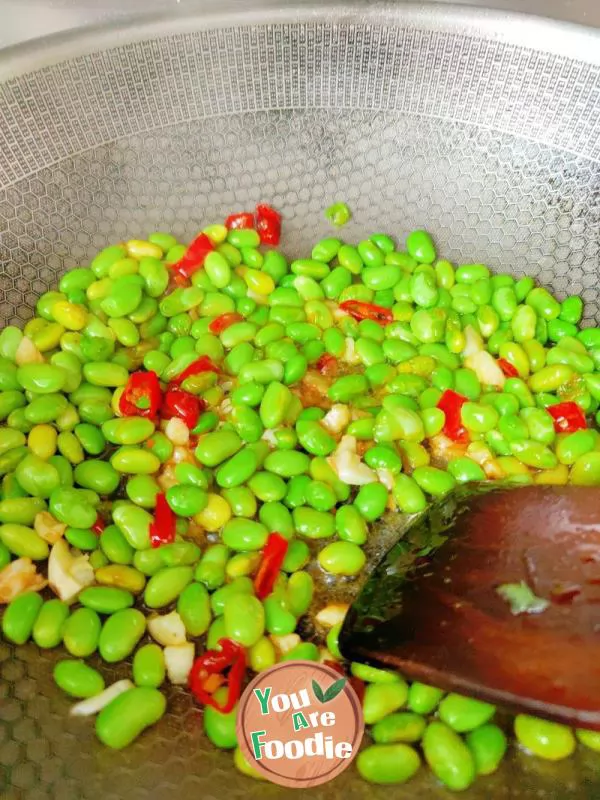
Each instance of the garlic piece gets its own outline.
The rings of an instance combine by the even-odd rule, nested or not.
[[[18,367],[27,364],[40,363],[44,363],[44,358],[31,339],[24,335],[17,348],[15,355],[15,361]]]
[[[39,536],[50,544],[55,544],[63,535],[67,527],[67,525],[58,521],[49,511],[42,511],[35,515],[34,524],[34,529]]]
[[[385,487],[388,491],[392,492],[394,485],[394,477],[390,470],[383,468],[376,470],[378,477],[380,481]]]
[[[378,482],[377,474],[361,461],[356,451],[356,441],[355,437],[346,435],[342,437],[337,449],[328,460],[329,463],[342,481],[350,485],[364,485],[369,483]]]
[[[460,354],[464,359],[480,351],[484,351],[484,347],[483,340],[479,332],[474,329],[472,325],[467,325],[463,331],[465,338],[465,346]]]
[[[277,446],[277,440],[275,436],[275,433],[273,429],[265,429],[261,437],[261,439],[267,442],[271,447],[276,448]]]
[[[335,434],[341,433],[348,425],[351,420],[351,415],[348,406],[341,404],[334,404],[322,419],[321,423],[330,433]]]
[[[349,604],[345,603],[330,603],[317,613],[315,618],[318,623],[326,627],[332,627],[343,622],[349,608]]]
[[[195,645],[191,642],[185,642],[185,643],[173,646],[166,646],[164,649],[164,656],[167,675],[171,683],[175,685],[186,685],[188,681],[188,677],[194,662],[195,654]]]
[[[16,597],[27,592],[36,592],[41,590],[47,585],[47,581],[41,575],[37,573],[36,567],[33,563],[30,558],[22,557],[11,562],[4,567],[0,572],[0,604],[6,604],[12,601]]]
[[[183,447],[187,445],[189,441],[189,430],[184,421],[177,417],[173,417],[167,421],[165,428],[165,434],[167,437],[174,445]]]
[[[74,601],[81,590],[94,582],[94,572],[86,556],[74,557],[64,539],[59,539],[52,547],[48,561],[48,582],[51,588],[60,599],[67,603]]]
[[[134,684],[128,679],[123,679],[114,683],[99,694],[84,700],[72,706],[69,712],[70,716],[79,716],[84,717],[93,715],[98,713],[117,697],[130,689],[134,688]]]
[[[155,641],[164,646],[178,646],[186,643],[186,631],[185,626],[179,614],[175,611],[165,615],[151,617],[148,621],[148,631],[150,635]]]
[[[506,382],[506,377],[499,366],[497,362],[489,352],[482,350],[466,357],[464,364],[475,373],[482,384],[502,388]]]
[[[299,644],[300,644],[301,640],[299,635],[295,633],[280,636],[272,635],[269,637],[279,655],[283,655],[291,650]]]

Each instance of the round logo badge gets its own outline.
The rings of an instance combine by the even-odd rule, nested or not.
[[[309,661],[289,661],[277,665],[257,675],[245,690],[240,702],[237,720],[238,743],[248,762],[259,772],[274,783],[289,787],[306,788],[330,781],[349,766],[358,751],[364,731],[364,725],[361,704],[354,690],[345,677],[326,665]]]

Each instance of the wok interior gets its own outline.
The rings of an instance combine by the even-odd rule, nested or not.
[[[518,25],[507,14],[484,26],[474,12],[432,8],[426,17],[404,6],[396,11],[289,13],[289,23],[258,10],[249,23],[225,14],[216,27],[194,18],[171,34],[167,20],[160,35],[138,23],[114,38],[89,39],[77,55],[66,46],[35,72],[13,77],[10,56],[0,63],[6,79],[0,86],[0,315],[5,323],[28,320],[39,294],[54,286],[63,270],[87,263],[93,253],[107,244],[163,228],[185,241],[202,225],[265,200],[284,214],[283,250],[289,255],[301,252],[329,230],[321,211],[334,200],[346,200],[355,215],[342,234],[351,241],[379,229],[402,240],[408,231],[422,227],[432,231],[441,254],[457,263],[482,262],[495,269],[533,276],[560,296],[580,292],[586,304],[586,323],[600,324],[597,288],[600,167],[600,76],[576,30],[563,29],[560,54],[551,52],[559,26],[527,21],[538,49],[510,40]],[[0,796],[33,798],[165,797],[170,792],[232,798],[264,793],[265,788],[233,772],[228,755],[214,750],[202,736],[197,712],[185,693],[171,696],[169,717],[124,753],[113,754],[96,743],[91,726],[68,721],[67,703],[50,680],[57,654],[29,646],[15,651],[0,641]],[[479,781],[467,796],[580,798],[600,789],[600,768],[590,752],[557,765],[515,754],[495,776]],[[310,791],[313,797],[384,797],[385,789],[358,782],[352,768],[333,783]],[[419,779],[394,790],[396,797],[447,797],[424,769]],[[288,790],[268,788],[274,798]]]

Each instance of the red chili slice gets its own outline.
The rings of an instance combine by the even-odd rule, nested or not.
[[[201,412],[205,409],[206,405],[202,399],[177,387],[168,389],[163,398],[160,414],[163,419],[168,419],[174,417],[182,419],[190,430],[196,426]]]
[[[323,375],[333,376],[337,375],[338,369],[338,361],[332,354],[326,353],[320,357],[316,363],[317,370]]]
[[[230,313],[225,313],[217,317],[209,323],[209,330],[215,334],[219,334],[235,323],[242,321],[244,318],[238,312],[228,312]]]
[[[383,326],[393,322],[393,315],[392,310],[378,305],[355,300],[348,300],[341,303],[339,307],[357,320],[361,320],[368,319],[374,321]]]
[[[241,689],[246,667],[246,652],[243,646],[231,639],[221,638],[218,643],[220,650],[208,650],[201,656],[195,660],[189,675],[189,684],[191,692],[200,703],[211,706],[222,713],[228,713],[233,710],[241,694]],[[227,697],[224,705],[220,705],[213,696],[216,689],[225,684],[227,685]]]
[[[103,532],[106,527],[104,520],[98,515],[97,515],[95,523],[92,525],[91,529],[95,534],[99,536]]]
[[[516,368],[509,362],[505,359],[501,358],[498,358],[497,361],[498,366],[500,367],[505,376],[510,378],[514,377],[518,377],[518,372]]]
[[[125,416],[138,416],[150,418],[156,417],[160,406],[162,393],[157,373],[151,371],[145,372],[139,371],[131,374],[119,400],[119,411]]]
[[[254,215],[249,212],[241,212],[239,213],[228,216],[225,222],[225,226],[230,230],[250,229],[254,228]]]
[[[271,245],[275,245],[279,244],[281,232],[281,215],[267,204],[258,204],[256,207],[256,229],[259,234],[261,243]]]
[[[468,401],[468,398],[450,389],[445,390],[437,404],[437,408],[441,409],[445,415],[445,422],[443,430],[444,434],[454,441],[459,442],[464,442],[469,440],[468,432],[462,423],[461,414],[461,409],[464,403]]]
[[[255,593],[258,599],[263,600],[273,591],[274,584],[278,576],[288,548],[288,541],[278,533],[274,532],[269,534],[266,544],[263,550],[262,556],[254,582]]]
[[[550,413],[554,420],[554,428],[557,433],[570,433],[587,428],[587,424],[584,412],[577,403],[570,401],[564,402],[548,406],[546,410]]]
[[[172,379],[171,384],[177,386],[182,384],[189,377],[209,371],[219,373],[219,369],[208,356],[201,356],[184,369],[179,375]]]
[[[156,504],[154,514],[154,519],[150,526],[150,537],[151,545],[154,549],[164,544],[170,544],[175,540],[176,530],[176,516],[168,504],[165,494],[161,493],[156,496]]]
[[[199,269],[203,267],[206,255],[215,249],[213,243],[206,234],[200,233],[192,242],[181,259],[170,266],[175,278],[179,282],[185,282]]]

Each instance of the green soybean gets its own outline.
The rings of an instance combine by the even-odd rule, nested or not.
[[[449,693],[441,702],[438,708],[438,713],[441,720],[459,733],[471,731],[489,721],[496,711],[493,705],[452,693]]]
[[[132,669],[134,681],[137,686],[143,686],[158,689],[164,681],[166,672],[164,654],[162,648],[156,644],[147,644],[138,649],[135,654],[133,661]]]
[[[76,660],[63,660],[56,664],[53,674],[56,684],[66,693],[73,697],[80,698],[89,698],[99,694],[105,689],[105,682],[100,673],[82,661]]]
[[[89,608],[80,608],[73,612],[64,623],[63,630],[63,640],[65,647],[70,654],[78,658],[86,658],[97,650],[101,629],[101,622],[97,612]]]
[[[193,579],[193,568],[189,566],[176,566],[174,567],[167,567],[159,571],[151,577],[146,586],[144,594],[144,602],[148,607],[153,609],[165,607],[176,600],[185,588]]]
[[[422,745],[425,758],[436,777],[446,786],[453,791],[461,791],[469,787],[475,778],[476,771],[475,762],[470,750],[457,733],[441,722],[433,721],[428,726],[423,736]]]
[[[109,617],[105,622],[100,633],[98,644],[98,649],[103,660],[109,663],[114,663],[126,659],[133,651],[136,645],[143,635],[146,628],[146,620],[143,614],[136,609],[129,608],[124,610],[118,611]]]
[[[419,755],[413,748],[406,744],[396,744],[374,744],[360,751],[357,758],[357,768],[360,775],[366,780],[371,783],[386,785],[404,783],[414,776],[419,769],[421,763]]]
[[[96,732],[101,742],[112,749],[122,749],[131,743],[148,727],[159,721],[165,713],[166,707],[166,699],[157,689],[144,686],[130,689],[117,697],[101,711],[96,720]]]
[[[406,704],[408,696],[408,687],[405,681],[399,678],[389,683],[372,683],[367,685],[363,701],[363,713],[366,724],[374,724],[389,714],[394,712]]]
[[[208,630],[212,617],[210,603],[210,598],[207,590],[202,583],[192,583],[182,590],[177,602],[177,609],[189,635],[194,637],[202,635]]]
[[[532,753],[547,760],[556,761],[570,756],[575,749],[576,741],[571,729],[563,725],[522,714],[518,714],[514,721],[514,732],[519,742]]]
[[[211,706],[206,706],[203,717],[204,730],[209,740],[217,747],[221,749],[231,749],[237,746],[236,722],[237,716],[237,706],[230,712],[226,713],[222,713]],[[227,689],[218,689],[214,694],[216,702],[223,706],[226,701]]]
[[[18,645],[24,644],[31,637],[35,623],[43,605],[43,599],[36,593],[30,592],[24,594],[20,594],[9,603],[2,618],[2,632],[6,640]]]
[[[42,649],[48,649],[56,647],[62,642],[64,624],[69,615],[69,608],[67,604],[55,598],[45,602],[42,607],[35,621],[32,632],[32,637],[35,643]]]
[[[498,726],[491,724],[485,724],[467,734],[466,741],[475,763],[476,770],[479,775],[489,775],[496,771],[507,749],[507,739],[504,733]]]
[[[40,561],[46,559],[49,554],[49,548],[47,542],[43,539],[31,528],[22,525],[9,523],[0,525],[0,542],[12,553],[18,557],[24,557],[29,558],[35,561]]]
[[[265,614],[263,606],[258,599],[249,594],[244,593],[237,595],[231,596],[226,600],[223,611],[226,633],[228,637],[247,647],[251,647],[262,637],[265,627]]]
[[[118,611],[131,607],[134,603],[134,598],[132,594],[126,590],[112,587],[88,587],[79,594],[78,600],[84,607],[89,608],[101,614],[112,614]]]
[[[399,742],[409,743],[420,741],[427,725],[427,721],[424,717],[413,712],[404,711],[406,712],[396,712],[386,716],[374,725],[371,734],[375,742],[379,744],[389,744]]]

